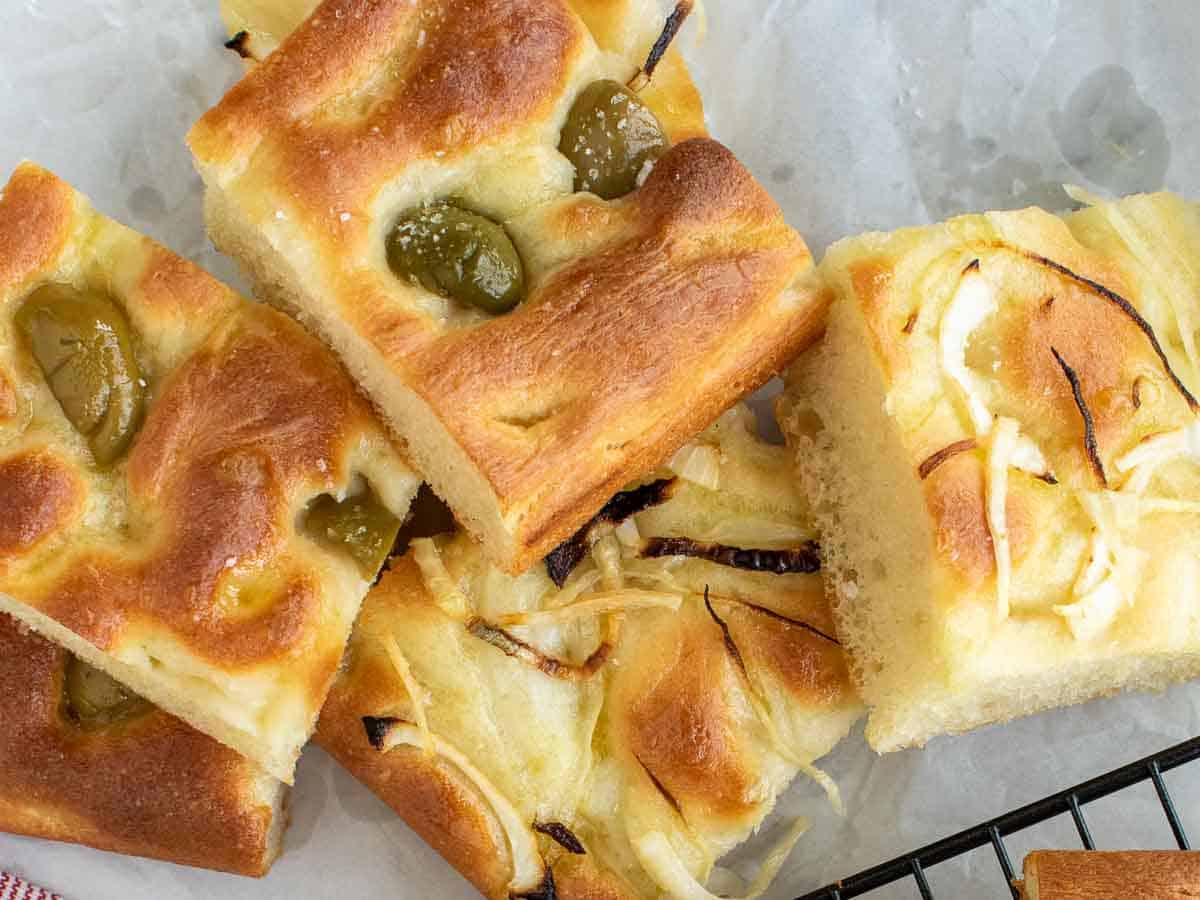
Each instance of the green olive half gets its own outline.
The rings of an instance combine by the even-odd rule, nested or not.
[[[387,242],[388,263],[395,274],[429,290],[492,314],[506,313],[523,299],[525,289],[523,268],[520,256],[502,225],[443,199],[408,210],[397,221]]]
[[[646,164],[660,158],[669,146],[666,136],[656,116],[629,88],[614,80],[600,80],[588,85],[575,100],[560,138],[559,149],[576,167],[575,190],[592,192],[604,199],[615,199],[633,191]]]
[[[364,578],[373,580],[387,559],[396,539],[401,523],[377,498],[370,489],[340,501],[329,495],[321,495],[310,505],[305,522],[305,528],[310,535],[323,544],[345,550],[355,560]]]
[[[71,720],[82,728],[90,730],[102,728],[137,717],[152,709],[151,704],[130,691],[106,674],[73,656],[69,656],[65,672],[63,691],[65,707]]]
[[[127,448],[140,424],[144,395],[144,383],[132,349],[129,325],[122,311],[109,299],[89,291],[79,291],[67,285],[51,284],[37,289],[18,310],[15,317],[50,388],[70,422],[86,438],[98,465],[112,464]]]

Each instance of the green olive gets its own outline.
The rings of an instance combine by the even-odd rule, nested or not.
[[[600,80],[588,85],[575,100],[560,138],[559,150],[576,166],[575,190],[592,192],[604,199],[614,199],[633,192],[646,165],[662,156],[668,148],[666,136],[656,116],[629,88],[614,80]]]
[[[396,539],[401,523],[369,490],[340,501],[329,495],[323,495],[311,503],[304,526],[311,536],[325,544],[343,549],[355,560],[364,578],[374,579],[387,559]]]
[[[63,689],[65,707],[71,720],[82,728],[90,730],[106,727],[141,715],[153,708],[150,703],[133,693],[105,673],[83,662],[74,656],[70,656],[66,666]]]
[[[492,314],[506,313],[522,301],[525,291],[523,267],[519,254],[502,225],[449,201],[435,201],[407,211],[397,221],[388,240],[387,253],[389,264],[395,274],[429,290]]]
[[[89,291],[78,291],[68,285],[52,284],[37,289],[16,312],[16,323],[28,342],[50,388],[70,422],[87,440],[98,465],[112,464],[127,448],[140,424],[144,395],[144,383],[133,353],[129,325],[122,311],[109,299]]]

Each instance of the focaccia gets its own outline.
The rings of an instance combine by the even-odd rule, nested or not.
[[[1024,880],[1016,884],[1022,900],[1142,900],[1178,900],[1200,894],[1200,853],[1173,851],[1042,851],[1029,852],[1024,861]]]
[[[244,265],[263,296],[297,314],[332,345],[406,444],[413,462],[494,562],[513,574],[523,571],[581,526],[620,486],[657,466],[740,396],[765,381],[817,334],[824,306],[808,250],[761,187],[724,147],[705,137],[701,104],[676,49],[662,53],[689,4],[680,4],[657,43],[661,22],[653,0],[327,0],[195,125],[189,141],[207,188],[207,217],[214,242]],[[270,47],[269,27],[252,26],[250,54]]]
[[[965,216],[940,225],[851,238],[830,250],[822,271],[837,293],[825,341],[792,371],[781,417],[796,451],[801,476],[820,499],[818,517],[837,595],[838,624],[871,715],[866,736],[878,751],[923,744],[927,738],[1131,688],[1155,688],[1200,674],[1200,436],[1196,399],[1200,376],[1196,329],[1200,307],[1200,209],[1170,194],[1155,194],[1102,203],[1060,218],[1036,209]]]
[[[278,854],[286,817],[287,788],[239,754],[127,692],[52,643],[29,632],[8,614],[0,616],[0,831],[84,844],[100,849],[254,876],[265,874]]]
[[[492,566],[463,534],[416,541],[368,597],[315,739],[383,799],[487,897],[587,898],[700,897],[715,861],[757,829],[786,785],[802,770],[833,789],[812,764],[845,735],[860,713],[823,591],[818,555],[805,503],[788,479],[786,450],[759,441],[751,413],[735,408],[654,476],[614,496],[594,520],[540,565],[515,578]],[[758,880],[763,885],[786,856],[787,837]]]
[[[344,648],[352,621],[419,483],[332,355],[283,313],[243,300],[190,263],[93,211],[84,198],[50,173],[27,164],[18,168],[0,199],[0,607],[169,712],[246,755],[275,777],[290,783],[296,757],[311,732]]]

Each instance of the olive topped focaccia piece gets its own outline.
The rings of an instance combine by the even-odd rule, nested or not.
[[[866,737],[881,752],[923,743],[931,737],[1131,688],[1151,688],[1200,674],[1200,589],[1190,574],[1200,549],[1200,359],[1195,338],[1200,317],[1200,208],[1170,194],[1154,194],[1101,203],[1060,218],[1037,209],[964,216],[940,225],[851,238],[832,247],[822,268],[837,294],[824,343],[790,373],[781,419],[803,479],[828,499],[818,510],[840,626],[871,714]]]
[[[0,394],[13,415],[0,415],[0,607],[80,658],[68,673],[62,706],[82,730],[136,720],[143,698],[254,760],[267,773],[288,782],[333,677],[359,604],[385,561],[419,483],[331,353],[287,316],[242,299],[181,258],[95,213],[84,198],[46,171],[23,164],[0,195],[0,241],[8,249],[0,260]]]
[[[707,137],[698,96],[673,40],[691,5],[684,1],[664,22],[655,0],[381,0],[324,0],[288,35],[254,0],[229,0],[227,19],[246,32],[255,57],[276,48],[195,125],[188,139],[207,189],[207,220],[214,242],[241,262],[265,298],[302,315],[341,356],[406,445],[415,466],[493,562],[512,573],[526,570],[586,523],[621,486],[660,464],[731,404],[770,377],[816,336],[826,300],[806,247],[765,191],[727,150]]]
[[[244,757],[158,709],[103,673],[27,630],[9,615],[0,614],[0,769],[0,831],[83,844],[99,849],[254,876],[264,875],[279,852],[284,825],[287,788]]]
[[[848,730],[860,712],[825,598],[808,508],[790,480],[786,449],[759,440],[753,414],[736,407],[654,474],[614,495],[595,519],[543,564],[516,578],[491,566],[463,534],[415,540],[369,596],[316,736],[319,743],[389,804],[487,897],[627,898],[712,897],[702,886],[717,860],[757,830],[791,779],[801,772],[817,779],[836,797],[836,790],[814,765]],[[764,889],[803,825],[787,821],[773,834],[777,846],[750,896]]]

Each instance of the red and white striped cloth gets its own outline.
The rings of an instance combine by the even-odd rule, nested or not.
[[[0,870],[0,900],[63,900],[60,896],[23,880],[7,872]]]

